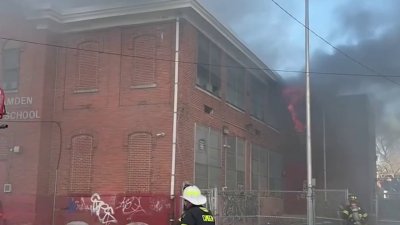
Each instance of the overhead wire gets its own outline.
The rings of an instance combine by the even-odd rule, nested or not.
[[[343,55],[350,60],[355,63],[368,70],[372,72],[378,77],[378,76],[383,78],[395,84],[400,86],[400,83],[397,82],[389,78],[394,76],[388,76],[384,75],[380,73],[370,66],[369,66],[357,59],[351,56],[339,48],[335,46],[316,32],[309,27],[308,27],[293,15],[287,10],[274,0],[270,0],[284,12],[298,23],[324,42],[338,52]],[[395,77],[399,77],[397,76],[395,76]]]
[[[123,57],[134,58],[146,59],[158,61],[175,62],[175,59],[168,59],[162,58],[141,56],[137,55],[125,54],[118,52],[114,52],[101,50],[97,50],[74,47],[57,44],[45,43],[35,41],[31,41],[14,38],[6,37],[0,34],[0,39],[8,41],[14,41],[24,43],[44,46],[71,50],[84,51],[117,56]],[[277,69],[254,67],[245,66],[229,65],[215,64],[209,63],[205,63],[189,61],[180,60],[176,62],[187,64],[202,65],[216,67],[233,68],[251,70],[258,70],[266,72],[272,71],[273,72],[296,73],[305,73],[305,71],[299,70],[293,70]],[[374,72],[374,74],[358,73],[346,73],[330,72],[310,71],[311,74],[317,75],[330,76],[328,75],[337,76],[343,76],[366,77],[372,77],[396,78],[400,78],[400,75],[390,74],[378,74]]]

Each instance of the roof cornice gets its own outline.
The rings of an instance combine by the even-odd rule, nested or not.
[[[116,3],[112,5],[105,5],[85,7],[64,10],[60,9],[50,7],[38,9],[27,19],[35,20],[50,19],[55,22],[64,24],[69,23],[91,20],[114,17],[132,15],[142,13],[147,13],[159,11],[163,11],[189,7],[191,6],[191,0],[182,0],[178,1],[154,2],[138,4]]]
[[[28,19],[36,21],[38,29],[49,29],[58,32],[71,32],[82,31],[92,29],[96,29],[109,28],[115,26],[120,26],[170,20],[180,15],[196,26],[197,21],[191,17],[191,10],[200,16],[202,20],[206,21],[207,26],[211,26],[215,30],[227,40],[251,61],[255,66],[259,68],[273,80],[281,80],[280,76],[276,74],[272,71],[251,51],[226,27],[221,23],[196,0],[176,0],[174,1],[156,1],[137,4],[130,4],[126,2],[69,9],[64,10],[50,7],[51,5],[34,10],[28,17]],[[102,23],[97,22],[101,19]]]

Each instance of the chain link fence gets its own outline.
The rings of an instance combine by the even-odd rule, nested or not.
[[[306,212],[307,207],[306,202],[306,191],[241,191],[209,189],[202,192],[208,197],[207,207],[213,211],[218,225],[307,225]],[[346,203],[348,192],[347,190],[315,190],[314,195],[316,217],[315,224],[338,225],[343,225],[339,216],[338,211],[340,205]]]
[[[400,193],[390,193],[386,192],[386,193],[379,194],[376,196],[375,203],[375,221],[376,225],[400,225]]]

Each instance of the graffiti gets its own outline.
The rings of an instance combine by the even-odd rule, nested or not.
[[[114,213],[114,211],[112,207],[101,200],[100,196],[96,193],[94,193],[90,199],[92,203],[91,209],[92,213],[93,213],[98,217],[99,221],[103,224],[109,225],[111,223],[116,223],[118,222],[113,215]]]
[[[79,211],[91,210],[91,208],[90,204],[86,204],[85,200],[82,196],[80,199],[81,200],[75,200],[76,210]]]
[[[152,196],[148,194],[134,196],[119,194],[99,195],[97,192],[89,196],[66,196],[57,200],[60,202],[64,202],[67,204],[61,208],[67,210],[67,212],[61,216],[62,211],[56,214],[57,220],[61,220],[59,224],[66,224],[72,221],[88,221],[95,220],[96,224],[105,225],[113,225],[122,224],[137,225],[160,224],[161,220],[163,224],[168,224],[170,214],[173,209],[169,196]]]
[[[67,208],[68,212],[73,213],[71,212],[91,210],[91,206],[88,204],[86,204],[85,200],[82,196],[80,199],[70,198],[68,202],[68,206]]]
[[[156,212],[158,212],[162,211],[163,207],[163,205],[160,201],[156,201],[151,204],[151,209]]]
[[[90,205],[85,203],[85,202],[84,198],[81,198],[79,202],[79,200],[75,201],[76,207],[77,210],[79,211],[90,210]]]
[[[150,199],[150,209],[155,212],[161,212],[164,208],[169,209],[170,207],[170,203],[169,203],[165,200],[156,200],[152,199],[151,201]]]
[[[126,219],[131,220],[133,216],[133,215],[141,212],[146,213],[141,204],[141,197],[129,197],[131,198],[124,197],[122,201],[117,205],[116,209],[121,209],[121,210],[124,215],[128,215],[128,218]]]

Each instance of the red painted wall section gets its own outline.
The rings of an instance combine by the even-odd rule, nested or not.
[[[284,186],[285,184],[284,190],[295,190],[302,191],[301,188],[303,185],[303,183],[306,179],[306,165],[302,163],[298,162],[293,162],[286,166],[284,181]],[[299,193],[286,193],[284,200],[284,212],[291,214],[306,214],[306,200],[300,191]]]
[[[95,193],[91,196],[69,196],[59,197],[57,201],[58,201],[56,217],[56,224],[67,224],[74,221],[82,221],[91,224],[98,224],[111,225],[116,224],[120,225],[131,224],[153,224],[168,224],[169,222],[171,210],[173,206],[172,202],[168,196],[150,194],[124,195],[126,194],[114,195],[103,195]]]

